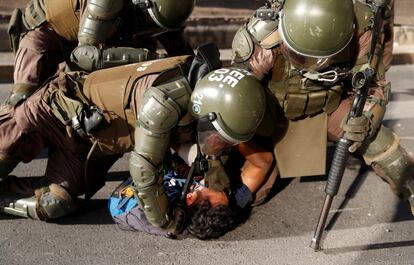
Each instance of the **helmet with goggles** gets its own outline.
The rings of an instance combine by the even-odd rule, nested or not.
[[[214,154],[224,147],[234,145],[251,139],[260,123],[263,117],[265,110],[265,100],[264,89],[257,79],[249,72],[245,70],[236,68],[222,68],[211,72],[197,82],[191,97],[189,109],[192,114],[198,121],[197,129],[199,136],[200,145],[206,144],[205,148],[210,149],[206,154]]]
[[[315,71],[322,69],[330,65],[333,57],[347,47],[353,37],[354,29],[354,13],[352,0],[325,1],[321,0],[287,0],[284,5],[280,20],[279,25],[283,42],[282,47],[282,51],[292,64],[296,67],[302,70]]]

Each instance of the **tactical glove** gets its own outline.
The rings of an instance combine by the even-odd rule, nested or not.
[[[220,60],[220,54],[217,46],[213,43],[209,43],[204,45],[197,48],[197,53],[192,62],[189,71],[187,79],[188,79],[191,87],[194,87],[197,81],[213,70],[221,67],[222,64]]]
[[[172,239],[176,239],[178,235],[182,233],[184,230],[186,224],[187,218],[186,220],[187,216],[186,208],[182,203],[178,203],[172,202],[169,209],[169,213],[170,221],[167,223],[166,228],[167,232],[166,237]]]
[[[222,165],[220,160],[208,160],[209,168],[205,175],[205,183],[207,187],[217,191],[222,191],[228,189],[230,186],[229,178],[223,166]]]
[[[370,120],[364,115],[362,115],[354,118],[350,118],[347,122],[347,117],[342,121],[341,126],[344,132],[344,137],[349,140],[353,141],[353,144],[349,147],[348,151],[352,153],[354,152],[361,146],[363,141],[366,139],[370,132],[371,126]]]

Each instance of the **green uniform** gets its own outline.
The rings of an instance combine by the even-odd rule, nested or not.
[[[385,69],[389,69],[389,47],[389,41],[386,30],[392,22],[386,21],[384,29],[380,25],[380,36],[377,46],[371,50],[371,41],[373,29],[372,23],[374,15],[371,7],[358,1],[322,2],[318,0],[286,0],[284,7],[278,6],[270,10],[265,8],[259,9],[247,24],[238,31],[233,41],[233,65],[243,66],[265,80],[277,103],[276,119],[280,125],[274,126],[275,155],[280,172],[284,177],[301,176],[324,174],[325,170],[326,144],[328,140],[337,141],[344,131],[353,130],[354,141],[360,142],[358,151],[380,176],[386,178],[399,193],[414,205],[414,164],[400,145],[397,136],[381,125],[390,92],[390,84],[385,78]],[[350,82],[353,74],[368,67],[368,56],[374,56],[371,65],[375,67],[376,75],[371,85],[368,99],[364,109],[363,122],[356,125],[341,126],[351,107],[353,89]],[[279,9],[276,16],[270,20],[259,14],[269,13]],[[386,66],[382,61],[386,57]],[[327,130],[327,134],[320,132]],[[277,25],[272,28],[268,25]]]
[[[161,164],[172,142],[177,145],[176,139],[171,138],[172,132],[189,113],[201,120],[206,116],[210,117],[211,127],[208,131],[213,132],[215,147],[218,138],[231,145],[249,140],[262,119],[264,111],[264,98],[263,89],[259,83],[249,72],[234,68],[228,69],[224,68],[208,73],[220,66],[218,50],[211,44],[199,49],[196,57],[183,56],[151,61],[96,71],[88,75],[78,72],[62,74],[16,108],[19,117],[10,112],[4,124],[0,123],[5,128],[11,127],[10,123],[25,121],[28,141],[19,142],[22,126],[17,126],[9,133],[14,136],[0,139],[0,145],[4,141],[3,158],[0,162],[1,176],[7,180],[7,176],[23,155],[26,147],[37,144],[36,152],[50,144],[48,167],[61,170],[53,170],[44,177],[50,182],[64,188],[73,197],[86,193],[87,198],[91,196],[104,184],[106,173],[114,161],[125,153],[131,152],[129,168],[134,184],[136,195],[149,222],[155,226],[164,227],[172,221],[167,209],[168,205],[167,198],[163,188],[159,183]],[[8,201],[6,209],[9,213],[18,212],[23,216],[45,220],[62,216],[66,212],[56,210],[45,217],[38,217],[26,211],[43,207],[36,203],[36,197],[20,199],[20,204],[13,203],[13,198],[6,196],[2,201]],[[243,125],[236,124],[231,120],[236,115],[247,123]],[[32,152],[21,160],[27,162],[34,158],[36,154]],[[32,115],[25,112],[25,108],[31,108],[31,113],[42,118],[32,120]],[[215,150],[219,152],[230,145],[224,145]],[[38,141],[30,141],[31,137],[42,139]],[[225,104],[218,104],[219,100],[225,100]],[[59,159],[55,158],[56,153],[61,154]],[[17,142],[20,148],[15,148]]]
[[[168,55],[173,56],[193,53],[192,49],[184,37],[183,32],[184,22],[191,13],[194,1],[184,1],[176,7],[167,4],[172,0],[155,0],[150,6],[146,7],[142,3],[134,4],[130,1],[119,0],[115,1],[95,1],[73,0],[56,1],[46,0],[31,0],[24,10],[15,10],[9,25],[9,32],[13,49],[16,53],[13,93],[7,101],[9,105],[14,105],[34,92],[43,83],[57,72],[64,70],[65,63],[73,70],[84,70],[89,72],[100,69],[157,58],[156,50],[158,40],[164,47]],[[180,12],[176,12],[176,8],[181,8]],[[162,5],[162,12],[157,9]]]

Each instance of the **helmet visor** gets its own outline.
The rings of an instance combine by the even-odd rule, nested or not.
[[[232,142],[223,137],[215,127],[210,119],[206,116],[199,119],[197,128],[198,136],[198,142],[200,146],[201,150],[205,155],[212,156],[218,156],[224,150],[236,144],[235,142]]]
[[[300,70],[305,70],[310,72],[317,71],[323,69],[327,67],[333,62],[332,57],[313,57],[302,55],[297,53],[291,49],[284,43],[282,43],[281,48],[282,52],[289,61],[293,66]]]
[[[200,146],[201,149],[204,154],[210,156],[216,156],[220,155],[222,151],[230,147],[235,144],[228,141],[222,137],[218,131],[214,130],[210,130],[208,131],[198,132],[198,139]]]

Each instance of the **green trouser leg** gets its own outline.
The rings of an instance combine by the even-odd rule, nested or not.
[[[376,137],[368,146],[363,156],[367,164],[371,165],[373,169],[378,175],[387,180],[394,192],[405,200],[409,201],[411,205],[411,209],[414,215],[414,161],[400,145],[398,136],[394,134],[391,130],[385,127],[381,127]]]

